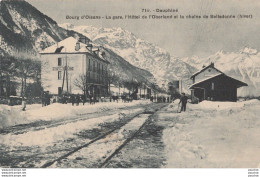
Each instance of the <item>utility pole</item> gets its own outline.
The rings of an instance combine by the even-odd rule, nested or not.
[[[180,93],[182,93],[182,80],[180,80]]]
[[[146,89],[146,85],[144,85],[144,99],[146,99],[146,91],[145,93]]]
[[[3,58],[1,53],[0,56],[0,97],[2,94],[2,83],[3,85],[2,78],[2,60]],[[4,44],[2,42],[2,38],[0,35],[0,45]]]
[[[63,93],[65,79],[66,76],[66,84],[67,94],[69,90],[68,79],[68,66],[67,59],[67,55],[66,53],[65,59],[65,64],[63,76],[62,89],[61,93]],[[66,52],[66,50],[64,51]]]
[[[66,82],[67,86],[67,94],[69,90],[68,81],[68,70],[67,57],[67,53],[66,55],[66,80],[67,84]]]

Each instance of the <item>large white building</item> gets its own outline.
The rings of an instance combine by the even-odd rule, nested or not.
[[[86,93],[96,97],[105,96],[108,90],[107,74],[107,67],[109,63],[104,57],[104,53],[100,53],[99,50],[93,50],[92,44],[89,44],[85,38],[78,40],[72,37],[69,37],[45,49],[40,53],[42,65],[42,71],[41,75],[42,81],[42,85],[45,91],[49,91],[53,95],[59,95],[65,93],[78,94],[82,94]],[[79,88],[81,84],[82,88]]]

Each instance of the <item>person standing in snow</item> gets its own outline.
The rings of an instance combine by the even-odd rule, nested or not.
[[[25,111],[26,109],[26,101],[24,97],[22,100],[22,111]]]
[[[45,97],[45,99],[46,103],[45,103],[47,106],[50,105],[50,97],[51,99],[49,92],[50,91],[47,91]]]
[[[189,97],[185,96],[185,93],[182,93],[182,95],[180,99],[179,106],[181,102],[181,111],[179,112],[184,111],[185,113],[186,109],[186,106],[188,98]]]
[[[46,106],[46,95],[44,91],[43,91],[41,96],[42,102],[42,107]]]
[[[81,97],[83,105],[86,103],[86,96],[85,95],[81,95],[83,96]]]
[[[72,94],[70,98],[71,100],[72,106],[74,106],[75,100],[75,98],[73,94]]]
[[[79,106],[80,101],[80,97],[79,93],[76,97],[76,106]]]

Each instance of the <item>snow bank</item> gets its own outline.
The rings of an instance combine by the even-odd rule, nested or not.
[[[260,152],[259,150],[260,138],[259,134],[260,130],[260,121],[259,117],[260,109],[260,101],[256,100],[247,101],[234,103],[222,102],[215,102],[205,101],[197,105],[188,104],[189,108],[187,112],[178,114],[170,111],[177,109],[174,103],[167,108],[167,112],[159,114],[159,120],[168,122],[161,125],[167,126],[166,127],[163,132],[163,141],[165,145],[165,151],[167,159],[167,163],[166,167],[183,168],[187,167],[192,168],[200,167],[205,168],[260,168]]]
[[[15,135],[15,134],[0,135],[1,143],[2,144],[10,146],[47,146],[59,141],[65,140],[71,138],[75,138],[77,133],[78,133],[83,130],[90,130],[98,127],[100,124],[113,122],[119,119],[121,119],[121,113],[126,114],[133,113],[137,112],[141,110],[141,108],[136,108],[138,109],[129,110],[125,110],[112,115],[97,118],[93,118],[86,120],[79,121],[71,123],[37,131],[30,131],[26,133],[22,134]],[[88,141],[86,138],[84,141]]]
[[[98,103],[94,105],[87,104],[78,106],[73,106],[70,104],[63,104],[55,103],[51,105],[45,107],[41,107],[41,105],[28,105],[26,111],[22,111],[20,106],[13,106],[13,107],[5,105],[0,105],[0,128],[21,124],[28,123],[41,120],[48,121],[53,120],[70,118],[90,113],[101,112],[117,109],[125,108],[130,106],[134,106],[150,104],[150,101],[146,100],[139,100],[128,103],[114,102]]]
[[[238,102],[223,102],[207,101],[203,101],[198,104],[199,106],[199,108],[204,109],[216,109],[220,110],[234,108],[240,108],[245,106],[248,105],[256,104],[260,102],[259,100],[255,99],[251,100]]]
[[[21,123],[27,123],[28,121],[24,116],[20,115],[21,110],[20,107],[12,107],[5,105],[0,105],[0,128],[2,128],[8,126],[15,125]]]

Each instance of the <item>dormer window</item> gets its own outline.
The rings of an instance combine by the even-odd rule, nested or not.
[[[208,69],[208,72],[211,72],[211,69]]]

